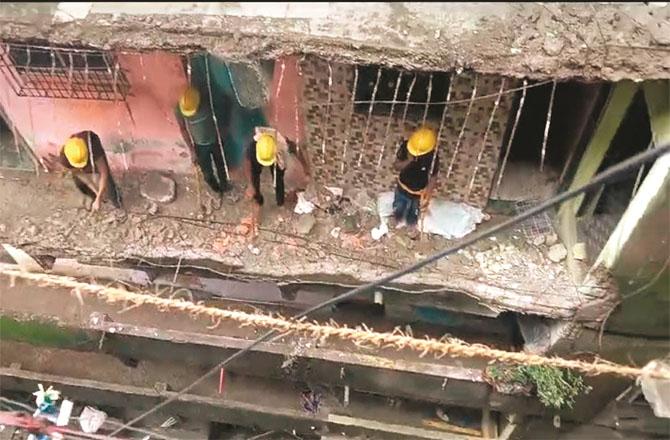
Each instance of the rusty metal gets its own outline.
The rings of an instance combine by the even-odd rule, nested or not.
[[[119,65],[115,55],[109,51],[91,50],[67,47],[46,47],[12,43],[0,46],[0,69],[14,92],[20,97],[54,98],[115,101],[119,99],[124,100],[130,95],[130,85],[124,70],[119,68],[117,74],[111,71],[109,65]]]

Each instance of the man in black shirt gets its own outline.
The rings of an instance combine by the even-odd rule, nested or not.
[[[416,227],[421,210],[426,208],[429,198],[435,183],[435,179],[439,166],[439,157],[436,150],[437,136],[433,129],[426,127],[421,127],[412,134],[408,141],[404,141],[398,150],[394,167],[399,172],[393,205],[394,217],[399,224],[404,220],[412,228]]]
[[[279,133],[273,134],[266,132],[259,132],[258,129],[256,134],[246,149],[245,160],[247,167],[247,171],[252,188],[252,195],[254,202],[254,208],[252,214],[252,224],[255,234],[260,217],[260,211],[264,201],[260,186],[260,177],[264,168],[269,168],[274,180],[276,202],[278,206],[283,206],[285,199],[284,176],[286,168],[287,155],[291,150],[295,150],[295,144],[284,139]]]
[[[121,198],[111,174],[107,158],[98,135],[90,130],[72,134],[61,149],[58,156],[51,154],[45,162],[52,168],[59,166],[70,171],[76,187],[85,195],[93,198],[92,211],[98,211],[106,196],[117,208],[121,208]],[[89,182],[85,175],[98,175],[97,188],[95,182]]]

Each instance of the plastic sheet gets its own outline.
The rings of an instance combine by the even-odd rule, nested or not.
[[[475,230],[477,225],[484,219],[484,215],[482,211],[467,204],[447,201],[433,198],[431,201],[421,227],[422,232],[440,235],[448,239],[460,238],[470,233]],[[379,194],[377,200],[377,210],[381,223],[379,227],[373,229],[372,234],[376,241],[388,231],[387,221],[393,212],[393,206],[394,192],[385,192]]]
[[[645,398],[651,406],[656,417],[670,418],[670,380],[655,379],[647,376],[642,376],[639,380]],[[661,372],[670,373],[670,362],[667,360],[653,360],[644,367],[644,371],[655,372]]]

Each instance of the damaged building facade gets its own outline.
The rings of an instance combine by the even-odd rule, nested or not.
[[[72,277],[253,313],[295,314],[358,285],[375,280],[540,203],[560,191],[579,187],[606,168],[670,140],[669,6],[663,5],[379,4],[262,4],[263,14],[250,4],[9,3],[0,5],[1,227],[2,269]],[[428,338],[451,336],[511,351],[640,365],[667,355],[670,336],[668,273],[668,156],[627,176],[390,284],[313,316],[316,320]],[[257,438],[426,438],[611,438],[617,434],[652,438],[669,434],[668,420],[656,417],[633,381],[600,376],[583,378],[592,391],[578,394],[573,407],[552,407],[536,384],[509,384],[484,360],[429,356],[295,335],[269,341],[139,425],[160,438]],[[66,287],[35,285],[19,279],[1,286],[1,369],[3,402],[26,402],[39,383],[53,385],[74,401],[104,409],[111,423],[125,422],[184,387],[260,333],[235,322],[193,320],[177,313],[105,302],[103,297],[70,295]],[[428,233],[415,242],[400,229],[374,235],[385,221],[382,206],[396,183],[395,159],[399,143],[426,123],[437,131],[440,162]],[[251,202],[245,197],[244,152],[258,126],[270,126],[295,143],[302,166],[285,177],[310,212],[299,209],[294,200],[285,209],[266,204],[259,237],[251,238],[242,223]],[[81,129],[97,132],[124,198],[124,210],[108,207],[90,214],[69,181],[44,170],[43,160]],[[202,182],[174,115],[180,96],[190,83],[210,98],[234,189],[223,195],[211,193]]]

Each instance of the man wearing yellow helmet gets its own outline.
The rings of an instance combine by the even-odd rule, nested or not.
[[[218,140],[215,123],[209,102],[201,96],[200,92],[194,87],[188,87],[181,95],[175,114],[185,141],[193,153],[203,173],[204,179],[215,192],[224,192],[231,188],[226,174],[223,153],[223,149]]]
[[[254,202],[254,211],[252,217],[253,226],[256,227],[260,216],[260,209],[264,202],[260,186],[260,177],[263,170],[268,167],[274,180],[276,202],[278,206],[283,206],[285,199],[284,174],[286,169],[287,155],[295,150],[295,143],[286,140],[278,131],[263,129],[257,127],[253,139],[247,148],[245,158],[247,166],[247,171],[252,189],[252,195]]]
[[[412,229],[417,225],[421,209],[425,209],[435,183],[435,177],[439,168],[439,157],[436,150],[437,138],[435,131],[431,128],[423,126],[416,130],[409,139],[401,144],[398,150],[394,167],[399,172],[393,205],[394,217],[400,226],[404,220]]]
[[[85,195],[93,198],[92,211],[98,211],[106,196],[117,208],[121,208],[121,198],[111,174],[107,158],[98,135],[92,131],[84,131],[71,135],[61,148],[57,158],[52,153],[45,162],[53,169],[57,164],[66,169],[70,170],[76,187]],[[95,182],[89,182],[85,175],[89,174],[98,175],[97,188]]]

